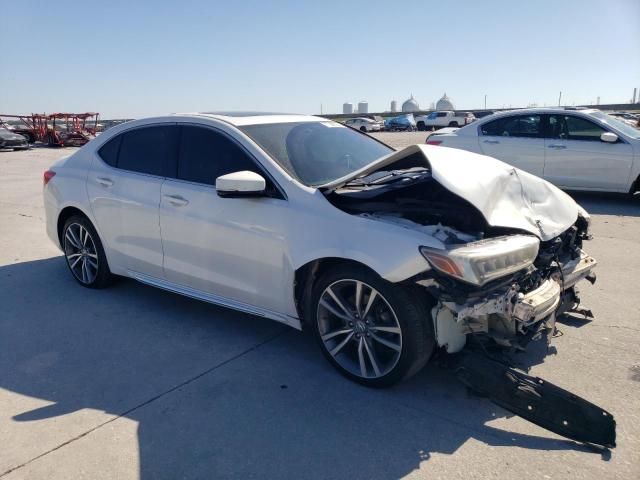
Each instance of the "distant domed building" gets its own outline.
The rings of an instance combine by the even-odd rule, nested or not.
[[[442,98],[439,99],[436,104],[436,110],[455,110],[455,108],[452,102],[449,97],[445,93]]]
[[[418,102],[414,99],[413,95],[411,95],[411,97],[402,104],[402,112],[408,113],[415,112],[419,111],[420,109]]]

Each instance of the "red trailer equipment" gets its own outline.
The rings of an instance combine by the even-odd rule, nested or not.
[[[0,123],[3,118],[18,118],[23,125],[11,128],[13,131],[27,137],[30,143],[37,141],[45,143],[49,146],[81,146],[87,143],[96,133],[99,114],[95,112],[88,112],[84,113],[58,113],[50,114],[12,115],[0,114]]]
[[[18,119],[23,123],[18,127],[10,126],[12,131],[27,137],[29,143],[33,143],[36,141],[45,141],[47,128],[46,121],[42,120],[45,115],[36,114],[26,115],[20,115],[0,114],[0,123],[9,126],[6,122],[1,119],[6,118]]]
[[[81,146],[87,143],[95,134],[99,113],[89,112],[77,114],[75,113],[55,113],[47,116],[47,120],[51,120],[51,127],[49,130],[48,145],[73,146]]]

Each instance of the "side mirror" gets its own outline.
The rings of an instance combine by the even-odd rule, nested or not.
[[[239,171],[220,176],[216,180],[216,189],[218,196],[234,198],[239,197],[255,197],[264,195],[266,186],[265,179],[260,175],[254,172],[248,171]]]
[[[610,132],[605,132],[601,134],[600,139],[602,141],[608,143],[613,143],[617,142],[618,138],[619,137],[615,134]]]

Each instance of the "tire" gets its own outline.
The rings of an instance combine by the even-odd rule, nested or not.
[[[426,127],[424,122],[421,121],[417,123],[417,127],[418,131],[426,131]]]
[[[367,132],[367,128],[365,126],[361,126],[359,130],[362,132],[366,133]]]
[[[305,309],[305,316],[323,353],[330,363],[343,375],[351,380],[369,387],[388,387],[417,373],[428,361],[434,349],[435,343],[429,306],[426,297],[412,287],[397,285],[386,281],[367,268],[353,265],[341,265],[323,274],[315,283]],[[360,308],[355,308],[355,300],[360,282]]]
[[[457,121],[453,121],[451,122],[450,122],[448,126],[451,127],[459,128],[457,127],[459,127],[459,125]]]
[[[63,228],[61,241],[67,265],[74,279],[81,285],[87,288],[98,289],[104,288],[110,285],[113,279],[101,241],[95,229],[89,220],[85,216],[76,215],[67,220]]]
[[[640,194],[636,193],[640,191],[640,176],[638,176],[638,177],[632,185],[629,194],[633,199],[639,200],[640,198]]]

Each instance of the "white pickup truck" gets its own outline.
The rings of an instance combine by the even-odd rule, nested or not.
[[[447,127],[462,127],[472,122],[476,119],[473,113],[467,112],[441,111],[436,111],[427,115],[415,116],[417,128],[421,131]]]

